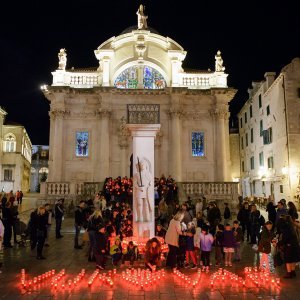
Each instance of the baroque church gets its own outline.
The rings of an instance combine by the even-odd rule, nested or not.
[[[233,177],[231,163],[229,129],[229,103],[237,91],[227,86],[227,77],[220,50],[215,54],[215,70],[185,70],[182,66],[187,54],[183,47],[171,38],[160,35],[157,31],[148,26],[143,6],[140,6],[137,13],[137,25],[125,29],[122,33],[103,42],[93,53],[98,62],[95,68],[67,69],[67,52],[62,48],[58,54],[58,69],[52,72],[53,80],[51,85],[42,86],[42,90],[50,105],[49,171],[47,194],[80,194],[84,183],[102,183],[106,177],[129,176],[132,165],[132,139],[126,125],[128,123],[159,123],[161,127],[155,141],[154,155],[155,159],[154,176],[171,175],[178,182],[231,182]]]

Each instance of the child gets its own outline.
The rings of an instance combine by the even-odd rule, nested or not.
[[[128,244],[127,248],[126,253],[123,254],[122,261],[123,265],[125,262],[126,261],[130,261],[130,265],[133,266],[134,261],[137,260],[138,255],[138,251],[137,246],[134,245],[133,241],[130,241]]]
[[[225,206],[224,211],[224,224],[225,224],[229,223],[229,221],[231,217],[231,212],[229,208],[228,203],[224,203]]]
[[[261,254],[260,261],[260,268],[265,270],[269,272],[274,272],[274,266],[272,258],[271,249],[271,243],[274,242],[275,236],[275,234],[273,230],[273,224],[271,221],[267,221],[263,227],[262,230],[260,240],[258,246],[258,250]]]
[[[242,229],[239,225],[239,221],[237,220],[236,219],[233,223],[233,227],[232,229],[234,236],[235,240],[234,257],[234,261],[238,261],[238,263],[241,259],[241,251],[240,246],[241,248],[241,243],[243,240],[243,234]]]
[[[121,242],[119,238],[116,238],[115,241],[114,246],[113,244],[110,248],[110,254],[112,258],[112,262],[113,266],[117,266],[118,262],[120,261],[122,257],[122,253]]]
[[[186,236],[184,235],[179,235],[179,249],[177,255],[177,264],[179,268],[182,268],[184,265],[186,250]],[[187,228],[186,227],[185,223],[181,223],[181,226],[182,232],[185,232]]]
[[[194,249],[195,251],[194,244],[194,236],[196,232],[195,228],[195,224],[193,222],[189,222],[188,225],[187,229],[186,244],[186,262],[185,266],[186,268],[190,266],[189,262],[189,258],[190,256],[193,263],[191,266],[191,269],[193,269],[197,268],[197,264]]]
[[[233,232],[229,223],[227,223],[225,227],[225,229],[223,233],[223,250],[225,254],[225,266],[232,266],[232,253],[234,253],[235,244],[235,240]]]
[[[203,270],[209,271],[210,261],[210,255],[214,239],[212,235],[212,234],[209,233],[209,228],[206,226],[204,226],[201,231],[200,236],[200,243],[201,255],[201,259],[203,263]]]
[[[215,254],[216,266],[219,266],[221,263],[223,256],[223,235],[224,227],[222,224],[218,224],[216,228],[215,241]]]
[[[105,269],[105,254],[107,246],[107,238],[105,234],[105,229],[104,225],[100,225],[99,228],[99,232],[98,230],[95,234],[95,240],[93,246],[93,253],[95,257],[96,261],[96,268],[97,268],[101,270]]]

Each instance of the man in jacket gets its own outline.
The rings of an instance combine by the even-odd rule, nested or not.
[[[63,237],[60,232],[63,218],[64,214],[63,199],[59,199],[55,205],[55,211],[56,229],[56,238],[58,239]]]
[[[85,215],[85,201],[81,200],[75,211],[75,231],[74,244],[74,248],[77,249],[82,249],[82,246],[80,246],[78,241],[81,228],[84,224],[86,222]]]

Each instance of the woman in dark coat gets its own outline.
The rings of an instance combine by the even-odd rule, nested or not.
[[[298,220],[298,216],[297,209],[294,203],[290,201],[289,201],[287,205],[288,207],[288,216],[289,214],[294,222],[297,218]]]
[[[268,220],[272,222],[272,224],[275,224],[276,220],[276,206],[274,204],[272,199],[270,199],[266,207],[266,211],[268,214]]]
[[[291,278],[296,277],[295,269],[296,265],[296,263],[300,261],[300,250],[298,241],[294,225],[291,216],[288,215],[284,217],[284,221],[286,221],[281,223],[280,233],[281,232],[279,239],[278,246],[279,247],[283,248],[284,259],[286,266],[287,270],[287,274],[283,277],[286,278]]]
[[[238,221],[239,221],[242,228],[243,233],[243,237],[246,231],[247,229],[247,241],[249,241],[250,235],[249,217],[250,215],[249,205],[248,202],[244,202],[242,207],[239,211],[237,217]]]

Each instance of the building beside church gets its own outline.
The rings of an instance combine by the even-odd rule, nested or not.
[[[32,147],[30,139],[24,126],[18,124],[5,122],[6,111],[0,107],[0,140],[1,138],[0,147],[0,172],[1,176],[0,187],[2,192],[7,192],[21,190],[24,192],[28,192],[30,188],[30,178],[31,156],[31,149]]]
[[[160,35],[157,31],[147,26],[147,16],[138,14],[138,25],[127,28],[122,33],[103,42],[94,52],[98,64],[95,68],[67,69],[67,54],[65,49],[61,49],[58,55],[59,61],[58,69],[53,72],[53,84],[42,86],[42,90],[50,105],[49,172],[45,194],[59,195],[80,194],[85,183],[99,183],[109,176],[113,177],[130,175],[132,148],[130,132],[126,129],[126,123],[141,123],[154,117],[153,112],[158,106],[161,128],[155,142],[155,176],[171,174],[178,182],[208,182],[221,183],[232,182],[229,134],[229,103],[237,91],[227,86],[227,77],[220,50],[212,59],[215,66],[214,70],[184,70],[182,64],[187,54],[183,47],[171,38]]]
[[[40,190],[40,182],[46,181],[49,171],[48,167],[49,151],[49,146],[41,145],[33,145],[32,148],[32,153],[31,170],[30,191],[33,192],[39,192]]]
[[[300,58],[294,58],[292,62],[283,68],[278,76],[272,72],[265,73],[265,80],[252,83],[253,88],[249,90],[249,98],[241,110],[238,115],[239,120],[241,169],[241,180],[243,196],[274,197],[276,202],[283,198],[289,201],[299,202],[300,186],[299,182],[300,178],[300,64]]]

